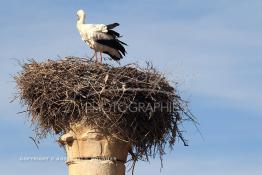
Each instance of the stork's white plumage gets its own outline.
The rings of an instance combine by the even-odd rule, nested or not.
[[[127,45],[125,43],[119,40],[120,34],[112,29],[120,25],[117,23],[115,23],[107,25],[103,24],[85,24],[85,19],[86,15],[84,11],[82,10],[78,10],[77,13],[78,20],[77,21],[77,28],[83,41],[91,48],[95,51],[94,55],[97,61],[97,52],[100,52],[101,61],[102,63],[102,53],[109,55],[112,59],[117,61],[123,58],[123,54],[125,57],[126,51],[123,45]]]

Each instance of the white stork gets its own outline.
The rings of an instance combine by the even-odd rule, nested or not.
[[[102,63],[102,53],[104,53],[110,56],[113,60],[117,61],[123,58],[123,54],[125,57],[126,51],[123,45],[127,45],[125,43],[119,40],[120,34],[112,29],[120,25],[117,23],[115,23],[107,25],[103,24],[85,24],[85,19],[86,15],[84,11],[82,10],[78,10],[77,13],[78,20],[77,21],[77,28],[83,41],[92,49],[94,50],[94,55],[97,62],[97,52],[100,52],[100,58]]]

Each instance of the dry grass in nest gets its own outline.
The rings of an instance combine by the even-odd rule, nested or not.
[[[105,64],[95,63],[91,61],[74,57],[68,57],[63,59],[54,61],[50,60],[43,62],[37,62],[32,60],[22,66],[22,71],[15,76],[20,100],[27,107],[27,111],[32,122],[36,126],[36,130],[38,138],[44,137],[49,133],[64,134],[70,129],[70,123],[83,121],[87,124],[97,128],[107,134],[118,138],[124,141],[131,143],[135,157],[147,161],[149,156],[154,156],[158,154],[162,157],[166,145],[173,146],[178,135],[186,145],[186,143],[177,125],[185,120],[193,120],[192,116],[188,110],[186,104],[180,97],[175,90],[169,83],[166,78],[149,65],[146,68],[142,69],[135,65],[129,65],[121,67],[115,67]]]

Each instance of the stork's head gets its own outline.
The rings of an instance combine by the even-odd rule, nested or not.
[[[85,14],[84,10],[81,9],[77,11],[77,20],[84,19],[85,15]]]

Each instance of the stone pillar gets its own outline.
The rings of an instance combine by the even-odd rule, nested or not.
[[[60,137],[59,141],[65,148],[67,155],[67,162],[68,167],[69,175],[125,175],[125,164],[130,146],[128,143],[109,137],[105,137],[103,133],[96,129],[87,126],[81,125],[74,125],[70,131]]]

